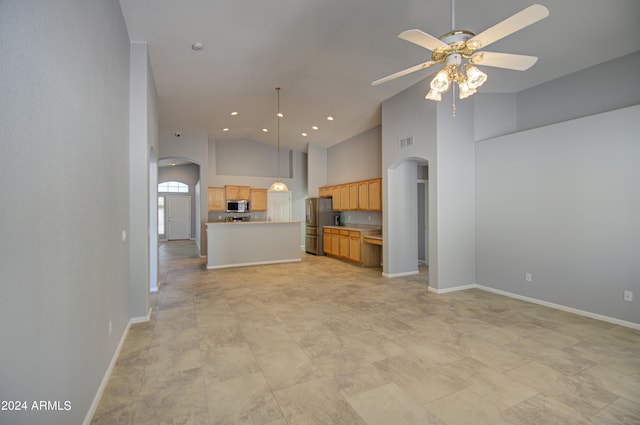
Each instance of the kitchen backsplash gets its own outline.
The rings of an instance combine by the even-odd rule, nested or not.
[[[375,211],[344,211],[340,213],[341,217],[341,223],[344,223],[346,225],[352,224],[365,225],[378,226],[382,226],[382,213]]]

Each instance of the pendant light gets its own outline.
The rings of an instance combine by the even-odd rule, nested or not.
[[[280,111],[280,87],[276,87],[275,89],[277,93],[277,181],[273,183],[270,187],[269,191],[287,192],[288,188],[285,183],[282,182],[280,176],[280,119],[284,116]]]

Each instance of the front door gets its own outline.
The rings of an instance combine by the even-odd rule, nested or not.
[[[190,239],[191,235],[191,196],[167,196],[166,209],[167,231],[167,240]]]

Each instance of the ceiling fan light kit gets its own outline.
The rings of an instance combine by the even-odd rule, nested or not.
[[[499,40],[548,16],[550,11],[544,6],[535,4],[526,8],[477,35],[469,30],[455,30],[455,0],[451,0],[451,31],[437,38],[417,29],[408,30],[400,33],[398,37],[432,51],[431,60],[406,69],[372,82],[374,86],[431,66],[435,64],[445,64],[431,81],[430,89],[425,98],[429,100],[440,101],[443,94],[453,87],[453,113],[455,117],[455,84],[459,89],[459,98],[463,99],[476,93],[478,88],[487,81],[487,75],[473,65],[478,65],[524,71],[529,68],[537,61],[537,57],[514,54],[478,51],[492,43]]]

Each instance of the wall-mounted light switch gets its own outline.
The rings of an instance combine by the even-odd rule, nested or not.
[[[623,296],[624,300],[627,301],[633,301],[633,292],[629,290],[625,290]]]

